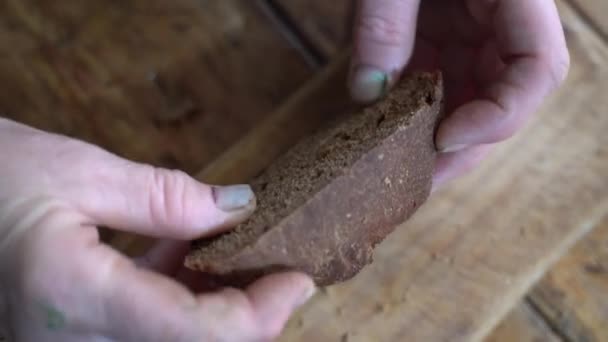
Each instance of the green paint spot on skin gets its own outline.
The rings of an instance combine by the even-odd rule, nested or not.
[[[59,311],[50,305],[46,304],[42,304],[42,308],[44,313],[47,328],[52,331],[56,331],[60,330],[64,328],[66,324],[66,320],[64,314]]]

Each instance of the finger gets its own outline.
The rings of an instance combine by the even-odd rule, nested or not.
[[[95,242],[95,230],[91,227],[82,227],[81,215],[76,218],[65,212],[54,212],[45,216],[44,229],[29,230],[23,240],[25,244],[23,250],[28,252],[25,262],[29,267],[23,269],[23,285],[19,287],[24,293],[22,297],[28,299],[23,311],[31,318],[20,320],[24,326],[21,330],[26,337],[41,334],[40,338],[23,340],[46,340],[42,335],[62,336],[66,334],[95,334],[122,341],[150,341],[163,340],[163,336],[167,335],[169,341],[180,341],[182,336],[170,330],[182,328],[193,320],[191,313],[197,305],[195,297],[176,283],[155,273],[138,268],[129,260],[107,246]],[[150,331],[157,336],[153,338],[138,338]],[[166,334],[162,332],[163,327],[169,330]],[[184,333],[192,335],[192,330]]]
[[[189,243],[181,241],[169,240],[162,240],[158,242],[142,256],[134,259],[135,263],[140,267],[146,268],[156,272],[171,276],[175,275],[182,265],[184,256],[186,255],[189,250]]]
[[[209,336],[217,338],[221,337],[227,341],[268,341],[275,340],[281,332],[291,314],[314,294],[314,287],[312,281],[306,276],[295,273],[285,273],[272,275],[262,279],[252,285],[244,292],[233,289],[226,289],[215,294],[204,295],[199,298],[199,302],[204,312],[204,318],[211,330]]]
[[[103,309],[103,317],[98,317],[99,331],[104,335],[120,341],[171,341],[204,340],[203,334],[205,331],[204,322],[200,320],[197,301],[195,296],[185,288],[170,279],[153,272],[136,267],[126,259],[114,257],[115,261],[109,270],[101,277],[96,277],[95,296]]]
[[[89,216],[88,223],[120,229],[151,236],[178,239],[190,239],[206,234],[213,234],[245,219],[255,209],[255,198],[249,186],[245,185],[224,187],[214,187],[198,182],[182,172],[157,168],[124,160],[95,146],[61,136],[44,133],[18,124],[1,122],[9,134],[15,134],[24,142],[10,157],[19,161],[22,155],[35,155],[18,163],[22,170],[9,166],[9,173],[21,180],[19,176],[28,170],[38,170],[44,166],[43,177],[30,175],[33,180],[24,184],[4,181],[0,186],[10,194],[11,189],[30,196],[43,198],[51,192]],[[38,165],[30,160],[46,161]]]
[[[495,2],[495,6],[485,8],[493,18],[499,55],[501,59],[506,65],[498,80],[485,89],[481,98],[461,106],[441,124],[437,137],[437,146],[444,151],[454,151],[471,145],[493,143],[503,140],[509,137],[524,124],[530,115],[537,109],[548,94],[563,81],[567,73],[569,58],[557,10],[553,1],[537,0],[504,0]]]
[[[482,145],[471,147],[455,152],[441,154],[436,164],[435,172],[433,178],[433,187],[432,191],[435,192],[452,180],[455,179],[468,172],[480,164],[483,159],[490,153],[493,147],[492,145]]]
[[[248,217],[255,208],[255,197],[249,185],[241,185],[221,187],[211,186],[198,182],[183,172],[152,167],[127,161],[104,152],[93,153],[95,148],[89,146],[79,153],[88,156],[79,167],[85,169],[77,173],[81,179],[77,181],[70,180],[71,184],[79,184],[69,191],[72,201],[79,209],[90,217],[93,224],[107,226],[148,236],[180,240],[189,240],[205,235],[215,234],[235,225]]]
[[[358,16],[355,29],[355,51],[351,68],[350,85],[351,96],[356,100],[362,102],[374,101],[383,95],[396,81],[411,56],[414,43],[418,10],[420,0],[360,0]]]
[[[100,295],[104,299],[105,315],[104,319],[105,325],[104,334],[118,340],[133,341],[201,341],[205,340],[242,341],[265,341],[276,337],[292,312],[312,294],[313,284],[307,277],[297,274],[279,274],[267,277],[254,284],[244,292],[232,289],[227,289],[219,292],[196,297],[185,288],[175,282],[152,272],[136,268],[127,263],[117,263],[102,283]]]
[[[199,293],[216,291],[224,287],[221,283],[218,282],[216,278],[208,274],[202,272],[196,271],[191,270],[185,267],[181,267],[175,276],[175,279],[195,293]]]
[[[37,334],[57,336],[61,334],[89,334],[121,341],[147,341],[266,340],[275,335],[278,328],[304,299],[311,294],[312,282],[307,276],[293,273],[279,274],[262,279],[243,292],[230,290],[198,297],[171,279],[145,269],[139,268],[131,261],[107,246],[98,243],[97,231],[86,223],[86,218],[63,205],[40,215],[35,221],[46,229],[28,229],[16,244],[16,250],[22,251],[24,257],[21,263],[13,265],[16,276],[12,287],[18,291],[14,295],[25,316],[19,320],[23,333],[28,336]],[[43,337],[35,340],[48,340]]]
[[[262,335],[271,340],[277,337],[287,322],[291,314],[311,298],[315,292],[314,284],[310,278],[302,274],[296,273],[283,273],[271,275],[261,279],[249,287],[246,292],[249,299],[258,324],[262,327],[263,332]]]

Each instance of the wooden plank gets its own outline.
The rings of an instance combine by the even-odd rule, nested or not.
[[[330,54],[340,42],[336,37],[335,33],[344,28],[344,10],[346,6],[340,1],[336,2],[314,1],[284,1],[280,2],[285,6],[296,21],[309,35],[317,45],[322,46],[325,53]],[[547,339],[551,340],[555,338],[548,329],[539,329],[537,324],[541,319],[535,316],[525,303],[522,303],[500,326],[490,339],[498,341],[520,341],[541,339],[546,332]],[[608,2],[595,0],[572,0],[580,5],[579,9],[592,20],[604,13],[608,13]],[[604,32],[608,32],[608,28],[605,24],[605,20],[598,20]],[[565,266],[561,266],[561,269],[552,272],[558,272],[569,273]],[[594,301],[592,295],[587,302],[597,304],[603,301]],[[329,26],[333,25],[333,30],[322,29]],[[600,322],[605,319],[601,314],[594,317],[601,317]],[[597,250],[586,250],[590,253],[597,253]],[[590,312],[598,312],[597,307]],[[561,290],[567,291],[568,287]],[[341,23],[336,26],[336,22]]]
[[[327,331],[326,322],[337,324],[336,333],[327,335],[334,340],[363,340],[366,336],[358,332],[372,328],[368,336],[384,338],[380,328],[394,332],[402,323],[404,331],[416,331],[420,325],[420,337],[426,337],[432,325],[439,335],[430,336],[432,340],[448,336],[452,340],[481,336],[494,323],[475,320],[474,315],[490,316],[490,321],[496,321],[511,299],[502,300],[495,295],[503,293],[514,298],[525,288],[530,276],[536,277],[544,265],[556,257],[542,258],[543,253],[557,245],[563,250],[579,234],[585,231],[603,211],[601,199],[605,197],[605,185],[589,178],[591,172],[605,172],[605,149],[596,149],[593,156],[589,151],[597,148],[591,141],[596,138],[598,145],[606,146],[606,141],[599,132],[606,129],[605,120],[598,114],[606,104],[601,95],[606,88],[598,65],[606,56],[605,51],[586,39],[575,25],[569,28],[569,41],[574,43],[577,56],[569,85],[545,109],[522,136],[535,138],[520,138],[503,147],[476,173],[438,194],[426,211],[400,231],[411,230],[384,243],[376,264],[352,284],[329,289],[304,310],[304,315],[294,318],[284,338],[289,341],[290,333],[318,328],[323,333]],[[575,192],[586,193],[581,201],[574,201],[576,207],[568,209],[560,200]],[[485,216],[479,213],[484,206],[479,203],[489,205],[499,203],[507,208],[501,212],[491,211]],[[538,157],[548,153],[542,147],[552,145],[561,154],[547,156],[536,165]],[[509,254],[522,265],[503,265],[498,263],[498,257],[509,258]],[[384,286],[378,286],[378,278],[385,281],[388,275],[404,278]],[[474,195],[463,195],[482,181],[487,188]],[[520,237],[503,235],[521,222],[527,222],[524,229],[515,229]],[[387,303],[381,298],[376,304],[373,291],[378,291],[377,296],[388,299],[406,299],[403,303]],[[514,213],[521,214],[506,224],[496,224],[499,218],[506,219]],[[562,131],[575,117],[579,120],[567,135]],[[437,221],[449,213],[455,224]],[[320,297],[328,299],[330,311],[324,309],[328,304],[318,303]],[[549,200],[539,197],[544,191],[555,197]],[[369,316],[370,323],[357,316],[358,312]],[[582,138],[571,131],[590,132]],[[316,311],[322,315],[318,318],[305,314]],[[566,182],[563,189],[556,190],[551,187]],[[463,294],[470,294],[466,300],[457,298]],[[583,161],[572,168],[570,162]],[[576,82],[584,84],[581,88],[574,87]],[[360,279],[366,277],[368,281],[364,285]],[[561,140],[554,133],[562,133]]]
[[[550,329],[539,315],[525,302],[521,302],[501,323],[484,342],[536,342],[540,341],[547,342],[558,342],[562,340]]]
[[[346,87],[337,85],[344,84],[347,78],[348,64],[350,53],[346,51],[327,66],[310,81],[295,93],[283,104],[274,111],[254,129],[196,175],[197,179],[214,184],[230,184],[247,182],[259,173],[281,154],[304,137],[309,135],[324,123],[354,109],[355,105],[350,101]],[[149,247],[151,241],[146,241],[135,236],[121,236],[112,242],[113,246],[131,255],[136,255],[141,253]]]
[[[43,2],[32,0],[6,0],[0,6],[0,42],[11,49],[0,53],[0,83],[7,85],[0,95],[0,111],[12,118],[37,127],[82,138],[133,160],[194,172],[199,170],[246,132],[310,77],[311,72],[297,52],[291,48],[254,4],[248,1],[230,0],[199,1],[195,0],[161,1],[138,0],[77,2],[66,0]]]
[[[605,94],[608,89],[607,72],[601,64],[608,58],[608,51],[568,7],[561,6],[572,51],[573,65],[567,85],[554,96],[521,134],[497,148],[494,154],[476,171],[435,195],[410,222],[399,228],[377,251],[375,263],[350,282],[327,289],[316,297],[293,318],[281,341],[393,341],[397,340],[430,341],[473,341],[483,339],[547,269],[608,212],[608,166],[606,160],[608,141],[608,119],[603,113],[608,104]]]
[[[594,29],[601,35],[606,42],[608,42],[608,21],[605,19],[608,14],[608,2],[604,0],[569,0],[580,12]]]
[[[592,234],[577,244],[575,248],[554,267],[535,288],[530,295],[531,300],[555,328],[570,340],[575,341],[608,341],[608,295],[608,215]]]
[[[320,51],[324,56],[329,57],[336,55],[342,48],[350,43],[352,21],[355,4],[353,0],[334,0],[330,1],[322,0],[275,0],[275,2],[284,8],[290,17]]]
[[[599,341],[608,339],[608,329],[605,323],[608,319],[606,295],[608,291],[608,256],[605,248],[608,244],[608,216],[598,226],[593,233],[586,237],[553,268],[548,273],[529,295],[530,300],[542,314],[552,327],[568,340],[579,341]],[[604,45],[608,43],[608,27],[601,16],[608,11],[608,5],[605,1],[583,0],[571,0],[574,6],[584,18],[576,23],[581,26],[587,26],[598,33],[602,37]],[[597,56],[592,61],[597,67],[607,69],[604,65],[598,66],[602,57]],[[593,38],[594,44],[598,44],[597,40]]]
[[[357,108],[350,100],[345,86],[335,86],[346,83],[350,53],[346,51],[336,58],[310,81],[271,114],[254,129],[235,144],[196,176],[199,180],[215,184],[230,184],[249,181],[289,148],[324,124]]]

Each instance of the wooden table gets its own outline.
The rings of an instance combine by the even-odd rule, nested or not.
[[[62,1],[8,0],[0,5],[0,44],[11,47],[0,55],[0,82],[6,86],[0,96],[0,112],[34,126],[87,140],[128,158],[160,166],[180,168],[207,181],[226,182],[249,178],[300,137],[346,107],[343,85],[344,70],[340,61],[348,36],[351,1],[295,0],[256,1],[218,0],[202,2],[193,0]],[[608,330],[601,322],[608,319],[608,115],[607,27],[599,14],[608,12],[603,0],[579,0],[570,2],[558,1],[573,59],[568,82],[515,138],[499,146],[481,167],[433,196],[421,211],[378,248],[375,263],[350,282],[324,290],[292,319],[281,340],[288,341],[488,340],[492,341],[561,340],[607,340]],[[144,246],[138,238],[122,235],[106,237],[118,248],[132,252]],[[296,119],[302,124],[276,126]]]

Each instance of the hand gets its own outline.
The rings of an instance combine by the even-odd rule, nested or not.
[[[436,138],[436,144],[443,154],[439,159],[434,181],[436,187],[465,172],[478,163],[493,144],[511,137],[540,106],[547,95],[564,81],[569,67],[569,56],[557,10],[553,0],[361,0],[357,30],[355,55],[351,75],[351,94],[358,101],[373,101],[380,97],[397,81],[405,66],[412,69],[440,69],[444,72],[447,117],[440,126]]]
[[[297,273],[276,274],[259,280],[244,291],[232,289],[195,294],[186,286],[203,280],[180,269],[185,246],[172,240],[188,240],[223,230],[245,219],[255,208],[255,200],[249,186],[212,187],[199,183],[180,172],[164,170],[123,160],[100,149],[65,137],[48,134],[0,118],[0,154],[2,161],[0,172],[0,317],[0,323],[8,322],[10,333],[15,341],[265,341],[277,336],[291,313],[313,294],[313,282],[307,277]],[[97,224],[168,240],[140,259],[132,261],[98,240]],[[169,277],[175,276],[179,279],[191,279],[191,283],[183,285]]]

